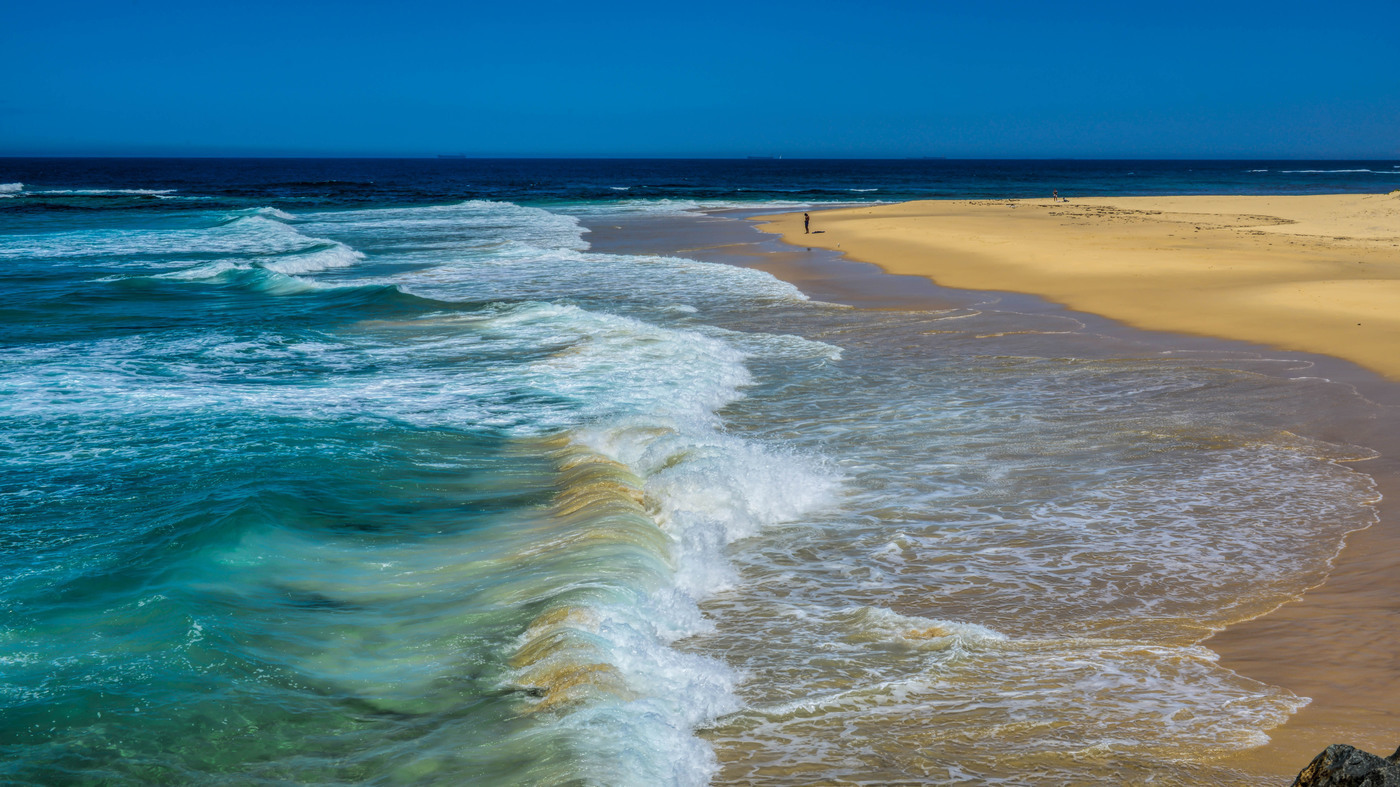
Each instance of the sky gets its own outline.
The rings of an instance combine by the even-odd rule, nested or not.
[[[472,156],[725,157],[1250,158],[1400,159],[1400,0],[1145,3],[1060,0],[960,2],[591,2],[435,0],[213,3],[161,0],[0,0],[0,156],[71,155]]]

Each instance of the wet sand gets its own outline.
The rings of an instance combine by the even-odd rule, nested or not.
[[[1270,731],[1271,744],[1229,757],[1220,763],[1284,785],[1325,745],[1341,741],[1386,755],[1400,742],[1400,507],[1400,418],[1400,384],[1350,362],[1312,353],[1288,352],[1239,340],[1251,337],[1200,332],[1156,333],[1135,330],[1093,313],[1075,313],[1091,331],[1169,348],[1296,358],[1295,377],[1324,377],[1355,388],[1358,398],[1373,403],[1350,414],[1322,413],[1296,431],[1322,440],[1368,446],[1382,456],[1352,466],[1374,476],[1384,496],[1378,526],[1351,535],[1327,582],[1266,616],[1229,627],[1206,641],[1224,665],[1240,673],[1311,698],[1313,702],[1282,727]],[[764,228],[796,230],[799,236],[764,237],[730,218],[706,217],[674,222],[649,236],[641,225],[595,226],[589,239],[599,251],[666,253],[762,269],[793,283],[814,298],[865,308],[948,308],[993,300],[1003,307],[1021,312],[1064,311],[1062,304],[1008,291],[1012,282],[964,289],[950,286],[932,270],[913,275],[883,272],[881,267],[852,259],[836,246],[845,242],[835,230],[823,245],[806,245],[811,236],[801,236],[801,214],[792,214]],[[1400,249],[1390,253],[1378,246],[1367,251],[1376,266],[1388,259],[1400,268]],[[1041,207],[1039,218],[1063,210],[1063,203],[1019,203]],[[813,214],[814,230],[825,226],[833,211]],[[1302,241],[1311,256],[1327,244]]]

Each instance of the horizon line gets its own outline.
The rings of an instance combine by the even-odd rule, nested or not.
[[[306,155],[302,154],[108,155],[71,154],[13,155],[0,154],[0,160],[90,159],[127,160],[367,160],[480,161],[521,160],[583,161],[748,161],[765,163],[815,161],[1115,161],[1305,161],[1400,162],[1400,156],[1389,158],[1351,157],[1306,157],[1300,156],[1266,157],[1115,156],[1105,157],[1059,156],[752,156],[706,156],[684,155],[660,156],[518,155],[419,154],[415,155]]]

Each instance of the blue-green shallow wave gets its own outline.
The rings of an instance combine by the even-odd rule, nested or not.
[[[301,233],[281,211],[205,212],[165,223],[140,220],[10,236],[0,250],[9,283],[25,293],[0,315],[3,473],[0,521],[4,654],[0,774],[19,783],[345,782],[428,783],[606,782],[621,762],[633,783],[696,782],[710,772],[713,756],[691,728],[730,703],[732,678],[717,661],[670,651],[666,642],[695,628],[700,588],[678,589],[676,548],[643,506],[642,482],[630,468],[588,446],[585,430],[640,430],[630,445],[670,436],[679,466],[696,438],[713,440],[714,414],[746,379],[741,353],[716,340],[558,301],[531,259],[578,263],[577,221],[508,205],[481,203],[418,214],[376,210],[321,216],[314,225],[377,250],[377,261],[341,242]],[[464,248],[445,254],[416,224],[439,229],[468,224]],[[794,298],[792,289],[772,281],[768,290]]]
[[[127,439],[88,439],[84,449],[104,457],[131,451],[143,457],[91,467],[76,462],[32,492],[74,499],[44,516],[70,524],[63,532],[47,525],[8,534],[8,639],[6,741],[9,776],[48,783],[68,772],[80,780],[181,781],[196,775],[304,781],[354,780],[425,760],[421,748],[395,756],[394,744],[447,726],[456,730],[449,754],[474,773],[515,773],[520,765],[499,744],[512,712],[498,685],[501,656],[529,618],[530,608],[495,605],[480,598],[499,578],[486,566],[458,566],[456,553],[474,530],[504,527],[509,513],[545,507],[552,493],[547,458],[508,448],[499,436],[426,432],[371,424],[315,429],[288,419],[247,417],[216,423],[123,423],[124,431],[203,434],[204,438],[163,440],[158,457]],[[455,466],[444,466],[443,455],[460,457]],[[197,444],[216,434],[221,445]]]
[[[284,275],[250,268],[199,285],[142,278],[87,284],[82,297],[42,296],[4,315],[12,338],[29,339],[28,350],[58,347],[57,364],[33,358],[7,366],[5,396],[13,402],[40,385],[45,399],[5,412],[4,553],[4,771],[10,779],[39,782],[180,782],[229,774],[232,780],[353,781],[422,761],[430,740],[404,752],[404,741],[447,728],[458,730],[443,746],[460,769],[520,776],[522,754],[498,746],[511,725],[511,695],[499,686],[502,659],[538,604],[497,604],[480,597],[510,568],[463,560],[463,540],[546,508],[557,491],[550,452],[493,429],[423,427],[351,411],[323,418],[281,413],[289,404],[316,398],[317,386],[352,386],[396,371],[393,365],[336,358],[343,345],[304,355],[276,352],[308,341],[323,344],[338,326],[365,319],[408,319],[445,306],[383,286],[319,289],[278,296]],[[530,393],[504,394],[502,404],[526,406]],[[222,331],[218,342],[201,341],[208,331]],[[549,576],[536,591],[548,599]],[[242,345],[227,357],[217,348]]]

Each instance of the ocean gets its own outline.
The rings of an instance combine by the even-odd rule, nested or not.
[[[1321,581],[1347,535],[1376,521],[1376,484],[1349,466],[1370,450],[1318,437],[1320,418],[1369,406],[1352,388],[1312,374],[1299,355],[1137,333],[990,292],[868,309],[782,281],[753,265],[764,242],[745,215],[870,201],[1109,194],[1386,192],[1400,186],[1394,162],[171,160],[0,159],[0,760],[4,784],[452,784],[515,785],[1249,783],[1218,760],[1261,743],[1308,700],[1221,666],[1205,639],[1225,626],[1266,613]],[[719,238],[705,253],[686,253],[692,238]]]

